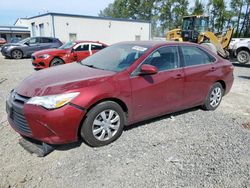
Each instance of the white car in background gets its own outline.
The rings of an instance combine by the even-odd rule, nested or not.
[[[231,46],[229,47],[233,55],[234,56],[235,56],[240,64],[245,64],[249,62],[250,62],[250,39],[245,39],[243,40],[235,41],[231,41],[234,42],[230,44]]]

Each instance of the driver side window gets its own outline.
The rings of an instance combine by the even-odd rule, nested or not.
[[[145,60],[143,64],[147,64],[152,65],[158,68],[159,71],[169,70],[173,69],[178,68],[180,67],[179,63],[178,48],[175,46],[168,46],[166,47],[162,47],[155,51]]]
[[[39,43],[39,39],[37,38],[32,38],[27,42],[32,45],[33,43],[33,45]]]
[[[89,51],[89,45],[87,44],[83,44],[79,45],[76,49],[75,47],[75,51]]]

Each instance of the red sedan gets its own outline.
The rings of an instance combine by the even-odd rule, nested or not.
[[[215,110],[219,105],[223,96],[229,92],[233,83],[233,67],[231,63],[197,44],[172,42],[149,42],[124,42],[113,45],[80,62],[37,72],[25,79],[18,87],[13,90],[7,103],[8,120],[11,126],[20,134],[48,144],[61,144],[78,141],[80,135],[90,146],[102,146],[110,143],[117,139],[122,133],[124,126],[130,125],[140,121],[200,105],[206,110]]]
[[[107,45],[99,42],[89,41],[78,41],[76,42],[69,42],[63,45],[57,49],[52,49],[39,51],[32,54],[32,63],[34,67],[35,70],[38,70],[54,66],[60,65],[77,61],[80,61],[91,55],[104,48],[108,46]]]

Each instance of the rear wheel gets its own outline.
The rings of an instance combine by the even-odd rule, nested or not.
[[[109,144],[118,138],[119,138],[122,133],[124,125],[125,118],[124,117],[124,113],[121,107],[116,103],[111,101],[107,101],[98,104],[87,113],[86,118],[82,126],[81,131],[81,135],[85,142],[91,146],[96,147],[97,147],[103,146]]]
[[[214,84],[209,91],[209,92],[206,98],[205,102],[206,103],[202,106],[204,110],[214,110],[220,105],[223,95],[224,91],[221,84],[217,82],[217,83]]]
[[[21,50],[13,50],[11,53],[11,57],[14,59],[21,59],[23,56],[23,54]]]
[[[237,54],[237,59],[240,64],[245,64],[249,62],[250,60],[250,53],[248,51],[244,50],[240,50]]]
[[[65,63],[64,62],[62,59],[58,58],[55,58],[51,61],[50,66],[50,67],[55,66],[61,65]]]

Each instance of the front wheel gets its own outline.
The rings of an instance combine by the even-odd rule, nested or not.
[[[61,65],[65,63],[64,62],[62,59],[58,58],[55,58],[51,61],[50,66],[50,67],[55,66]]]
[[[201,107],[205,110],[214,110],[218,107],[221,102],[223,95],[224,91],[221,84],[217,82],[217,83],[214,84],[209,91],[209,92],[206,98],[204,105]]]
[[[85,142],[91,146],[94,147],[98,147],[103,146],[109,144],[119,138],[122,133],[124,125],[125,119],[124,112],[121,107],[116,103],[111,101],[107,101],[98,104],[87,113],[86,118],[81,128],[81,135]]]
[[[13,50],[11,53],[11,57],[14,59],[22,59],[23,55],[22,51],[20,50]]]
[[[250,53],[248,51],[244,50],[240,50],[237,54],[237,59],[240,64],[245,64],[249,62],[250,60]]]

